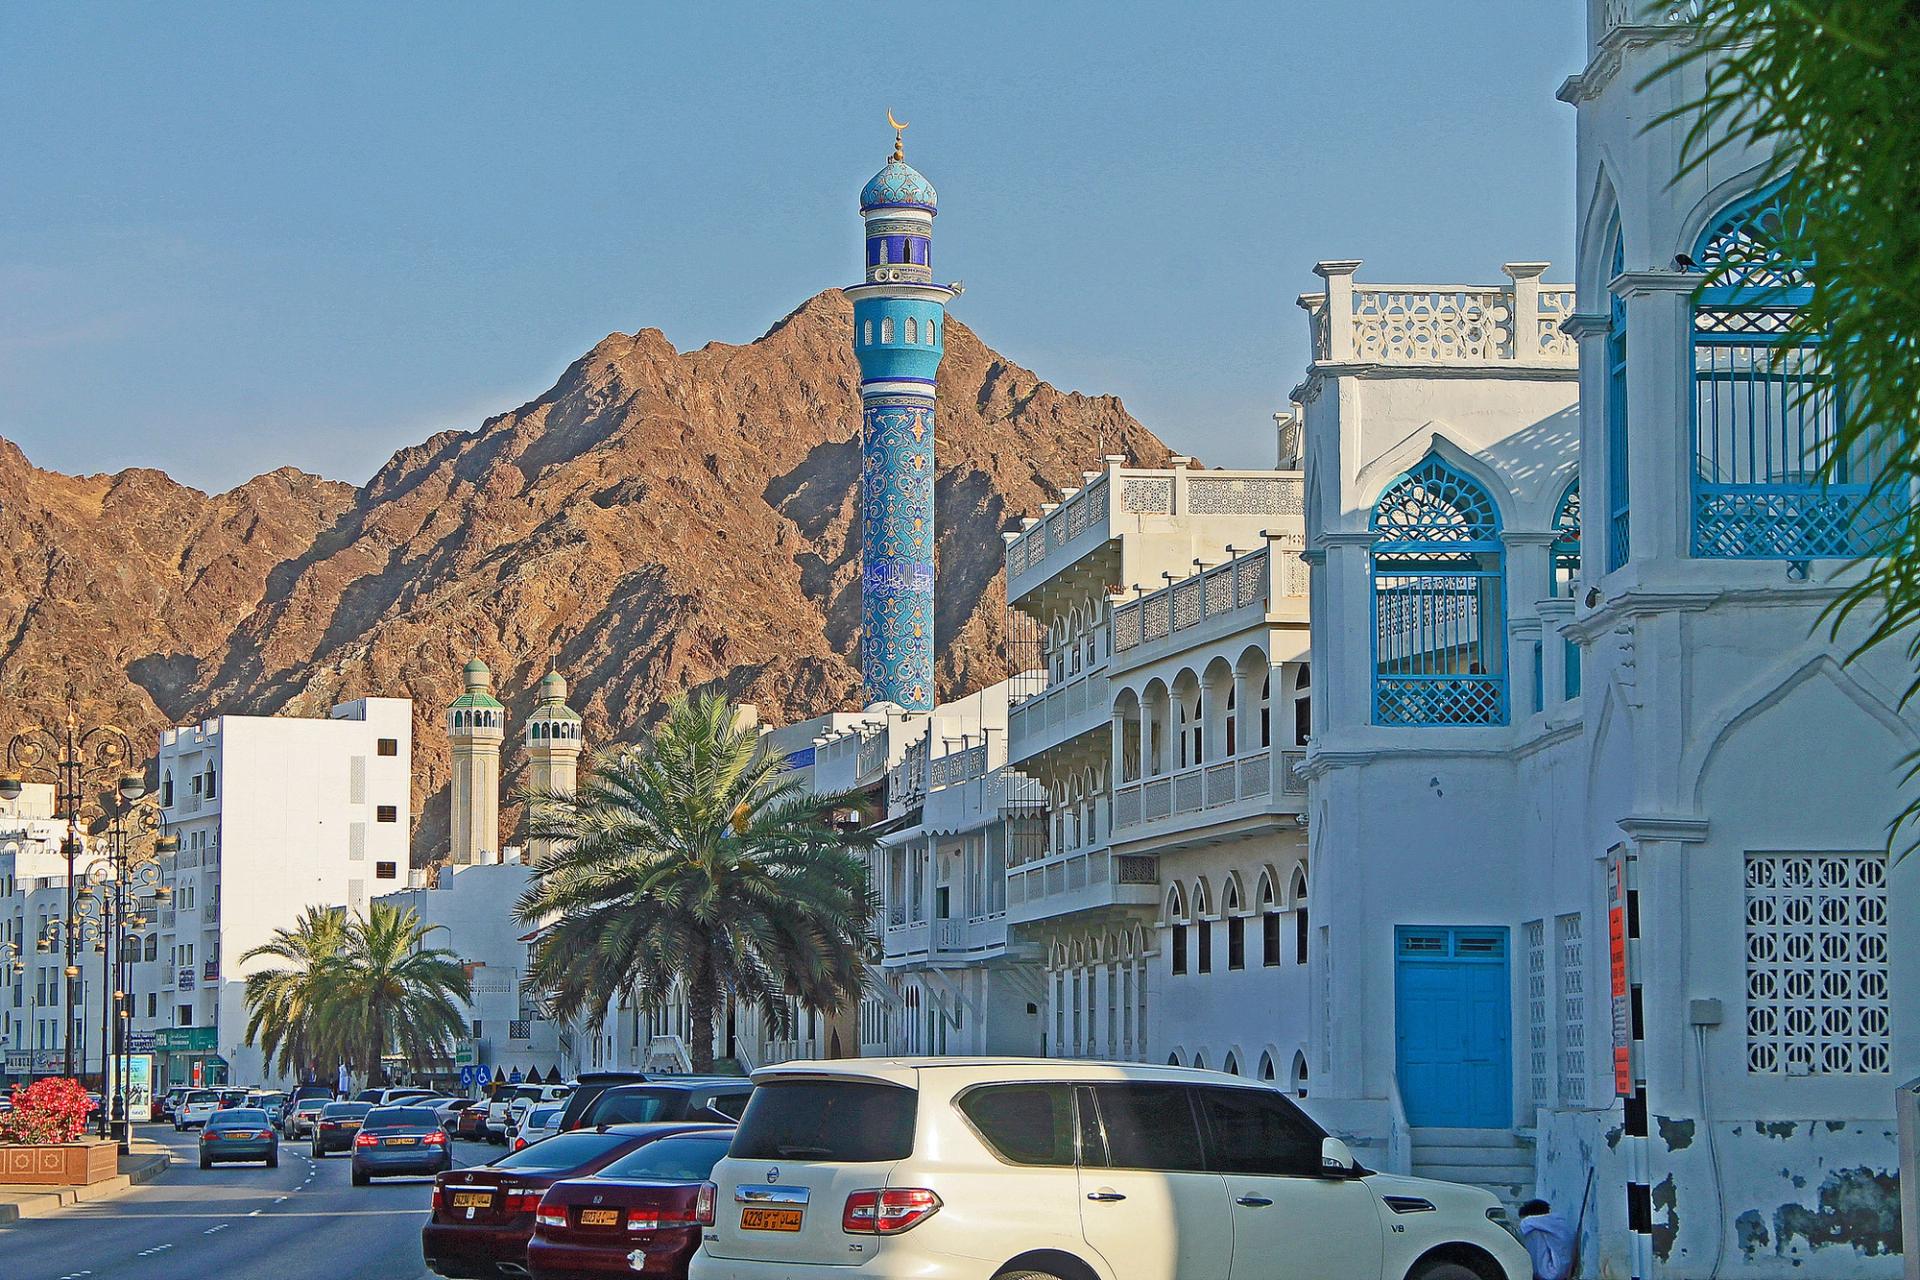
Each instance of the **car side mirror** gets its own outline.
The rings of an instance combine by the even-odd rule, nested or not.
[[[1321,1169],[1324,1176],[1337,1177],[1353,1176],[1358,1170],[1358,1163],[1352,1152],[1342,1140],[1330,1136],[1323,1139],[1321,1150]]]

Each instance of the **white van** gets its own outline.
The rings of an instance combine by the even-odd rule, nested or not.
[[[756,1089],[700,1209],[706,1228],[689,1280],[797,1280],[850,1274],[957,1280],[1529,1280],[1531,1267],[1493,1195],[1475,1187],[1370,1173],[1281,1092],[1238,1077],[1197,1070],[1054,1060],[929,1058],[791,1063],[755,1072]]]

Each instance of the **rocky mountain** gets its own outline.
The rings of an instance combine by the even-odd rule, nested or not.
[[[77,703],[85,715],[117,717],[145,747],[160,726],[222,712],[318,712],[344,697],[409,695],[416,703],[415,862],[431,861],[446,842],[448,761],[437,710],[458,691],[460,665],[475,653],[488,661],[510,712],[524,715],[539,675],[556,668],[569,678],[591,742],[632,734],[673,691],[722,687],[778,723],[858,701],[858,370],[850,349],[851,305],[835,290],[815,296],[753,343],[677,352],[657,330],[611,335],[570,366],[548,393],[469,432],[448,431],[398,453],[361,489],[283,469],[211,498],[147,470],[74,478],[36,469],[9,443],[0,445],[0,683],[13,718],[48,718]],[[1111,453],[1160,464],[1168,450],[1114,399],[1062,392],[997,354],[955,321],[941,372],[937,643],[943,694],[999,679],[1003,606],[1001,533]],[[505,770],[511,785],[521,764],[510,738]]]

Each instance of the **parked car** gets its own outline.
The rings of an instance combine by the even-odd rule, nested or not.
[[[176,1131],[202,1126],[220,1109],[220,1093],[210,1089],[193,1089],[188,1091],[175,1111],[174,1124]]]
[[[173,1086],[168,1089],[159,1101],[156,1109],[160,1117],[170,1122],[174,1121],[186,1096],[192,1090],[187,1086]]]
[[[199,1141],[199,1163],[201,1170],[210,1169],[214,1163],[261,1160],[270,1168],[277,1168],[279,1138],[266,1111],[259,1108],[230,1108],[218,1111],[203,1125]]]
[[[702,1222],[713,1218],[713,1190],[708,1181],[717,1162],[725,1156],[734,1130],[722,1129],[678,1135],[651,1143],[621,1157],[589,1178],[558,1181],[543,1197],[535,1215],[535,1229],[527,1251],[533,1280],[566,1280],[626,1271],[685,1280],[688,1264],[701,1242]]]
[[[517,1152],[502,1155],[487,1165],[450,1171],[437,1177],[430,1221],[423,1229],[422,1248],[426,1265],[439,1275],[467,1280],[525,1276],[527,1267],[527,1245],[534,1229],[534,1215],[544,1192],[558,1180],[591,1175],[618,1159],[653,1142],[685,1134],[722,1129],[719,1125],[681,1123],[625,1126],[563,1133]]]
[[[567,1131],[583,1127],[582,1117],[600,1093],[616,1085],[642,1083],[652,1078],[648,1073],[632,1071],[598,1071],[582,1073],[567,1083],[571,1090],[567,1098],[567,1106],[562,1116],[561,1129]]]
[[[456,1113],[451,1131],[454,1137],[478,1141],[485,1140],[487,1136],[485,1099],[474,1101],[472,1105]]]
[[[434,1096],[432,1090],[423,1087],[411,1086],[379,1087],[365,1089],[355,1096],[355,1101],[362,1101],[377,1105],[391,1105],[406,1099],[419,1098]]]
[[[371,1104],[360,1102],[333,1102],[325,1105],[314,1122],[311,1153],[314,1158],[321,1158],[336,1150],[351,1150],[356,1136],[365,1117],[372,1108]]]
[[[715,1211],[690,1269],[691,1280],[795,1280],[844,1274],[850,1264],[884,1275],[1021,1275],[1027,1280],[1095,1276],[1148,1280],[1238,1274],[1376,1280],[1528,1280],[1528,1254],[1502,1224],[1497,1199],[1480,1188],[1371,1173],[1279,1090],[1226,1074],[1187,1069],[1046,1060],[919,1059],[782,1065],[763,1070],[727,1157],[714,1169]]]
[[[738,1077],[660,1077],[648,1083],[619,1085],[603,1091],[581,1118],[584,1128],[607,1124],[699,1119],[731,1124],[738,1122],[754,1089],[753,1081]]]
[[[443,1126],[452,1132],[460,1115],[477,1104],[477,1100],[465,1097],[455,1097],[440,1100],[435,1109]]]
[[[404,1105],[373,1107],[365,1117],[353,1141],[351,1179],[355,1186],[366,1186],[373,1177],[408,1175],[433,1175],[452,1168],[451,1141],[431,1108]]]
[[[287,1111],[281,1123],[281,1129],[285,1139],[294,1140],[309,1137],[320,1114],[330,1104],[329,1100],[321,1098],[306,1098],[293,1103]]]
[[[558,1119],[563,1110],[563,1104],[550,1103],[534,1106],[516,1122],[509,1144],[510,1149],[516,1151],[552,1135],[557,1132]]]
[[[502,1143],[507,1142],[515,1105],[523,1114],[527,1107],[537,1102],[564,1101],[571,1091],[567,1085],[521,1084],[497,1091],[488,1104],[488,1123],[489,1136]]]

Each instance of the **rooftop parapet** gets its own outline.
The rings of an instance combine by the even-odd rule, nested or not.
[[[1574,287],[1540,283],[1547,263],[1508,263],[1502,267],[1509,280],[1503,285],[1414,285],[1362,284],[1355,281],[1359,260],[1322,261],[1314,269],[1328,284],[1324,293],[1302,295],[1297,303],[1309,313],[1314,363],[1335,365],[1466,366],[1498,365],[1577,368],[1577,345],[1560,327],[1575,311]]]

